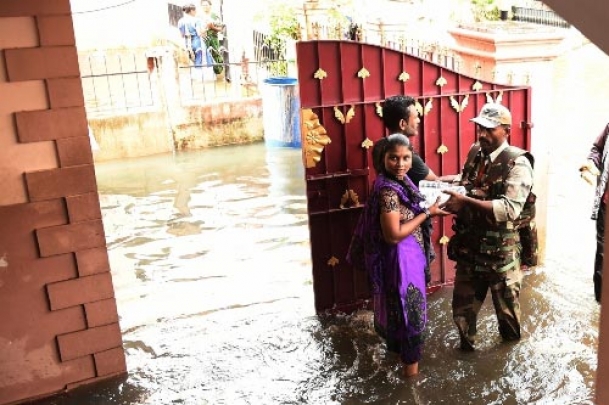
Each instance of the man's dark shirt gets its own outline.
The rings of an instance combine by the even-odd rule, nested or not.
[[[420,156],[416,153],[413,153],[412,166],[410,170],[407,173],[408,176],[414,184],[418,187],[420,181],[424,179],[429,174],[430,170],[428,166],[424,162]]]

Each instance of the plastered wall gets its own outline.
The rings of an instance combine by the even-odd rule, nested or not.
[[[70,389],[79,385],[126,373],[126,367],[98,197],[76,52],[69,0],[1,0],[0,5],[0,185],[0,355],[0,404],[10,404]]]

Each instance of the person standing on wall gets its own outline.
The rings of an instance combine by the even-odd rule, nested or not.
[[[178,22],[178,27],[185,41],[185,46],[189,53],[191,59],[194,63],[196,73],[195,78],[199,80],[203,80],[214,77],[212,69],[213,61],[210,54],[205,48],[204,40],[206,33],[203,22],[200,18],[196,16],[196,8],[194,4],[188,4],[183,7],[185,15]]]
[[[403,374],[408,377],[418,374],[424,339],[423,334],[427,319],[425,268],[429,266],[422,226],[433,216],[450,214],[440,209],[438,201],[426,210],[421,204],[425,199],[407,175],[412,166],[413,148],[407,137],[397,132],[376,142],[373,148],[373,165],[378,174],[353,235],[347,259],[355,268],[367,272],[370,281],[374,310],[374,328],[386,342],[388,351],[399,353],[403,366]]]
[[[478,141],[471,147],[458,181],[468,191],[465,196],[452,191],[444,191],[451,196],[441,207],[455,215],[453,228],[455,232],[448,244],[448,257],[457,263],[452,304],[453,318],[459,333],[461,350],[472,351],[475,347],[477,316],[490,288],[501,337],[506,341],[520,340],[521,334],[521,315],[519,299],[522,278],[521,265],[521,247],[518,227],[532,214],[529,205],[535,196],[531,192],[533,184],[533,158],[531,154],[507,143],[512,121],[510,110],[500,104],[490,103],[483,106],[478,116],[470,121],[475,122]]]
[[[182,7],[183,16],[177,21],[177,27],[179,31],[181,36],[184,40],[184,48],[188,54],[189,58],[194,62],[195,56],[192,50],[190,38],[190,34],[186,31],[186,25],[187,21],[191,18],[189,12],[191,5],[186,5]]]
[[[595,257],[593,277],[595,299],[599,303],[601,302],[602,282],[602,276],[604,256],[604,244],[605,240],[604,236],[605,228],[606,207],[609,199],[609,191],[608,187],[609,179],[609,145],[607,145],[607,139],[609,135],[609,123],[594,141],[586,163],[580,167],[581,177],[591,184],[596,186],[592,215],[592,219],[596,221],[596,237],[597,243]]]
[[[204,42],[205,41],[206,48],[210,55],[212,60],[214,73],[218,75],[225,71],[225,79],[230,83],[230,75],[224,63],[225,61],[225,49],[223,45],[225,26],[217,14],[212,12],[212,4],[211,0],[202,0],[200,17],[206,30]]]

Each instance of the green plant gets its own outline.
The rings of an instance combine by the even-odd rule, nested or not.
[[[474,17],[475,21],[479,22],[488,21],[496,21],[500,20],[500,11],[494,0],[471,0]]]
[[[277,4],[269,9],[269,32],[265,39],[265,45],[269,48],[271,57],[269,59],[267,68],[272,76],[283,76],[287,75],[288,69],[288,61],[286,59],[286,51],[288,42],[292,40],[297,40],[300,35],[300,26],[293,7],[285,4]]]

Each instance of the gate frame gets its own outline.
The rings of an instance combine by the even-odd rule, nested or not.
[[[415,148],[431,169],[440,176],[459,172],[471,145],[475,140],[475,126],[469,122],[486,102],[498,102],[511,109],[514,124],[510,136],[510,144],[529,150],[531,146],[531,88],[527,86],[511,86],[479,80],[416,56],[381,46],[345,40],[314,40],[297,42],[298,75],[301,104],[301,124],[310,235],[316,312],[333,311],[351,312],[356,309],[370,307],[367,275],[355,271],[345,260],[352,233],[360,213],[367,200],[375,175],[372,167],[371,146],[386,133],[380,116],[382,104],[387,97],[399,94],[408,94],[416,99],[421,122]],[[447,257],[445,246],[452,234],[451,217],[434,220],[433,243],[438,255],[432,266],[432,281],[428,291],[434,291],[454,281],[454,267]]]

